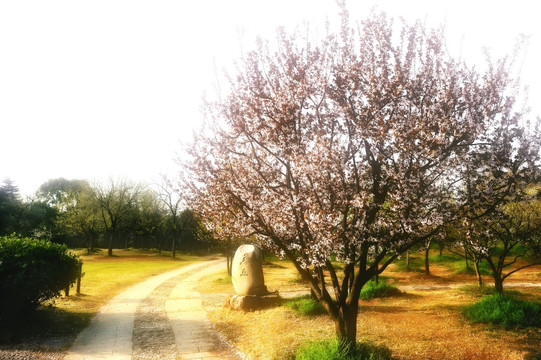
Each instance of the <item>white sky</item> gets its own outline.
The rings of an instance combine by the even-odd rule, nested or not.
[[[128,1],[106,0],[81,1],[75,0],[49,1],[2,0],[0,4],[0,182],[8,177],[16,183],[23,194],[31,194],[48,179],[60,177],[94,180],[112,176],[123,176],[135,181],[154,182],[162,172],[172,174],[178,170],[173,160],[180,148],[179,141],[187,141],[201,120],[200,106],[203,93],[214,94],[215,66],[220,71],[239,56],[241,45],[246,49],[253,45],[256,33],[271,39],[277,26],[284,25],[290,28],[307,20],[314,26],[322,25],[326,18],[336,21],[337,7],[334,0],[224,0]],[[534,114],[541,115],[541,26],[537,21],[539,11],[534,0],[497,1],[461,0],[450,1],[348,0],[352,21],[366,17],[374,5],[390,15],[425,19],[432,27],[445,22],[449,48],[474,62],[483,62],[481,47],[488,46],[499,56],[511,51],[519,33],[531,35],[522,75],[524,83],[530,86],[530,103]]]

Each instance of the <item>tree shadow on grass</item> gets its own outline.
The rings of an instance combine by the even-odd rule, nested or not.
[[[535,327],[529,327],[520,329],[514,328],[506,328],[501,325],[488,324],[484,323],[479,323],[477,324],[471,324],[479,331],[487,332],[490,336],[499,338],[504,337],[511,347],[525,353],[523,360],[541,360],[541,349],[539,345],[541,342],[541,328]],[[469,323],[464,316],[463,319],[464,321]]]
[[[286,267],[282,265],[278,264],[268,261],[267,261],[263,263],[263,266],[268,268],[281,269],[286,269]]]
[[[385,314],[394,313],[411,313],[411,308],[407,306],[393,305],[389,306],[383,305],[367,305],[365,306],[360,306],[360,313],[362,312],[385,313]]]
[[[399,294],[393,296],[393,297],[406,299],[410,300],[414,300],[418,299],[423,298],[423,296],[418,294],[415,294],[404,291],[401,290]]]
[[[461,313],[464,307],[464,305],[458,304],[439,304],[431,307],[429,308],[438,311],[443,311],[453,313]]]
[[[34,310],[29,311],[11,317],[10,319],[4,319],[0,324],[0,347],[10,346],[25,347],[25,344],[31,344],[34,349],[36,344],[53,344],[58,343],[58,346],[62,347],[70,344],[79,332],[89,324],[92,316],[90,313],[83,313],[71,312],[59,309],[52,306],[44,306]]]

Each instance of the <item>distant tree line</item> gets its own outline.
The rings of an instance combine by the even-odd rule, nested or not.
[[[0,186],[0,236],[15,234],[19,236],[50,240],[70,246],[87,248],[89,252],[96,248],[107,248],[110,256],[115,248],[152,248],[171,251],[173,258],[177,250],[193,251],[209,247],[211,238],[202,221],[192,210],[182,208],[180,197],[171,184],[165,180],[156,189],[122,179],[111,179],[103,183],[57,178],[43,183],[33,196],[23,199],[17,186],[13,181],[6,179]]]

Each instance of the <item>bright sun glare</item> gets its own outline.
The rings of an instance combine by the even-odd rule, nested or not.
[[[63,1],[17,1],[0,3],[0,117],[1,124],[0,161],[0,181],[10,177],[24,194],[31,194],[48,179],[60,177],[92,179],[110,176],[124,176],[137,181],[154,182],[162,172],[172,174],[177,170],[174,160],[175,152],[180,150],[179,141],[188,141],[202,119],[200,109],[202,95],[216,93],[216,76],[253,43],[257,34],[271,39],[277,26],[293,27],[307,21],[320,29],[326,20],[336,21],[338,10],[335,1],[283,0],[268,2],[241,0],[227,1],[208,0],[204,1],[99,1],[85,2]],[[497,57],[511,51],[519,33],[531,36],[521,75],[530,88],[530,103],[534,114],[540,114],[541,75],[536,64],[541,56],[541,31],[536,21],[535,3],[530,1],[407,1],[372,1],[348,1],[352,20],[363,19],[373,8],[410,20],[418,18],[433,26],[445,24],[450,52],[474,62],[482,62],[482,46],[488,46]]]

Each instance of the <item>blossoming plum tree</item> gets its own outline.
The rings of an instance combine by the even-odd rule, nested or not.
[[[290,259],[334,321],[338,337],[345,343],[355,346],[360,290],[367,281],[381,272],[403,252],[437,233],[456,208],[453,195],[460,178],[455,170],[464,160],[469,148],[496,121],[509,112],[513,102],[508,93],[512,83],[506,66],[495,66],[482,73],[447,55],[442,31],[426,29],[421,23],[396,25],[384,15],[375,14],[354,27],[349,24],[348,14],[344,9],[341,29],[337,34],[331,31],[318,43],[280,29],[276,46],[271,49],[268,42],[258,40],[256,49],[240,59],[236,74],[230,76],[228,96],[206,107],[207,125],[195,139],[184,169],[191,194],[190,205],[223,233],[258,237],[262,244]]]
[[[483,139],[471,147],[460,169],[463,187],[456,195],[462,205],[459,213],[463,236],[458,242],[468,251],[474,262],[480,287],[482,282],[478,267],[480,261],[485,260],[491,269],[496,291],[502,294],[504,280],[511,275],[520,270],[540,263],[541,243],[539,235],[541,224],[538,198],[540,173],[539,169],[541,137],[537,126],[520,126],[516,113],[502,118]],[[519,259],[523,260],[520,264],[516,263]]]
[[[458,216],[454,223],[449,224],[447,230],[451,230],[447,237],[451,242],[449,250],[473,261],[479,286],[483,286],[479,265],[482,260],[487,262],[494,278],[495,288],[500,294],[503,290],[503,281],[510,275],[526,267],[533,266],[539,262],[540,248],[538,235],[540,226],[538,197],[540,178],[540,157],[541,135],[539,131],[539,120],[533,125],[524,118],[524,113],[512,111],[513,106],[506,106],[506,110],[469,146],[468,151],[462,158],[462,162],[455,170],[460,176],[455,201]]]

